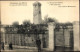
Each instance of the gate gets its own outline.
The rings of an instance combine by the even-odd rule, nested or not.
[[[54,33],[54,38],[55,44],[54,42],[55,47],[54,45],[55,49],[53,50],[58,51],[58,50],[61,51],[65,51],[63,50],[70,51],[73,49],[73,33],[72,29],[68,29],[58,28],[59,29],[55,28]]]
[[[54,32],[54,38],[55,44],[54,42],[55,46],[55,50],[62,50],[64,47],[64,38],[63,29],[58,29],[60,30],[55,29]]]

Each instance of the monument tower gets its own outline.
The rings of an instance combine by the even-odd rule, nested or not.
[[[33,4],[33,23],[36,24],[41,24],[42,21],[41,16],[41,4],[42,3],[36,2],[34,3]]]

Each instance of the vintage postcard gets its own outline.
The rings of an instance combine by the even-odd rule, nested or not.
[[[62,51],[80,51],[80,40],[79,25],[80,25],[79,18],[79,0],[1,0],[0,3],[0,50],[5,52],[7,51],[8,52],[48,52],[53,51],[51,52]]]

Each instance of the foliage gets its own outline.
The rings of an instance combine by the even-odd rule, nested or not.
[[[15,23],[14,21],[12,25],[15,27],[17,27],[19,24],[20,23],[16,21]]]
[[[29,24],[27,25],[31,24],[30,20],[24,20],[23,23],[23,25],[26,25]]]
[[[57,20],[54,18],[48,17],[46,16],[44,20],[44,24],[51,23],[49,22],[53,22],[57,23]]]

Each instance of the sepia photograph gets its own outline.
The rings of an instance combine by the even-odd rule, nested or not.
[[[1,0],[0,3],[0,51],[3,52],[65,52],[65,51],[67,52],[72,51],[72,52],[76,51],[80,51],[80,38],[79,27],[80,23],[79,18],[80,17],[79,14],[79,7],[80,3],[79,2],[80,0]]]

